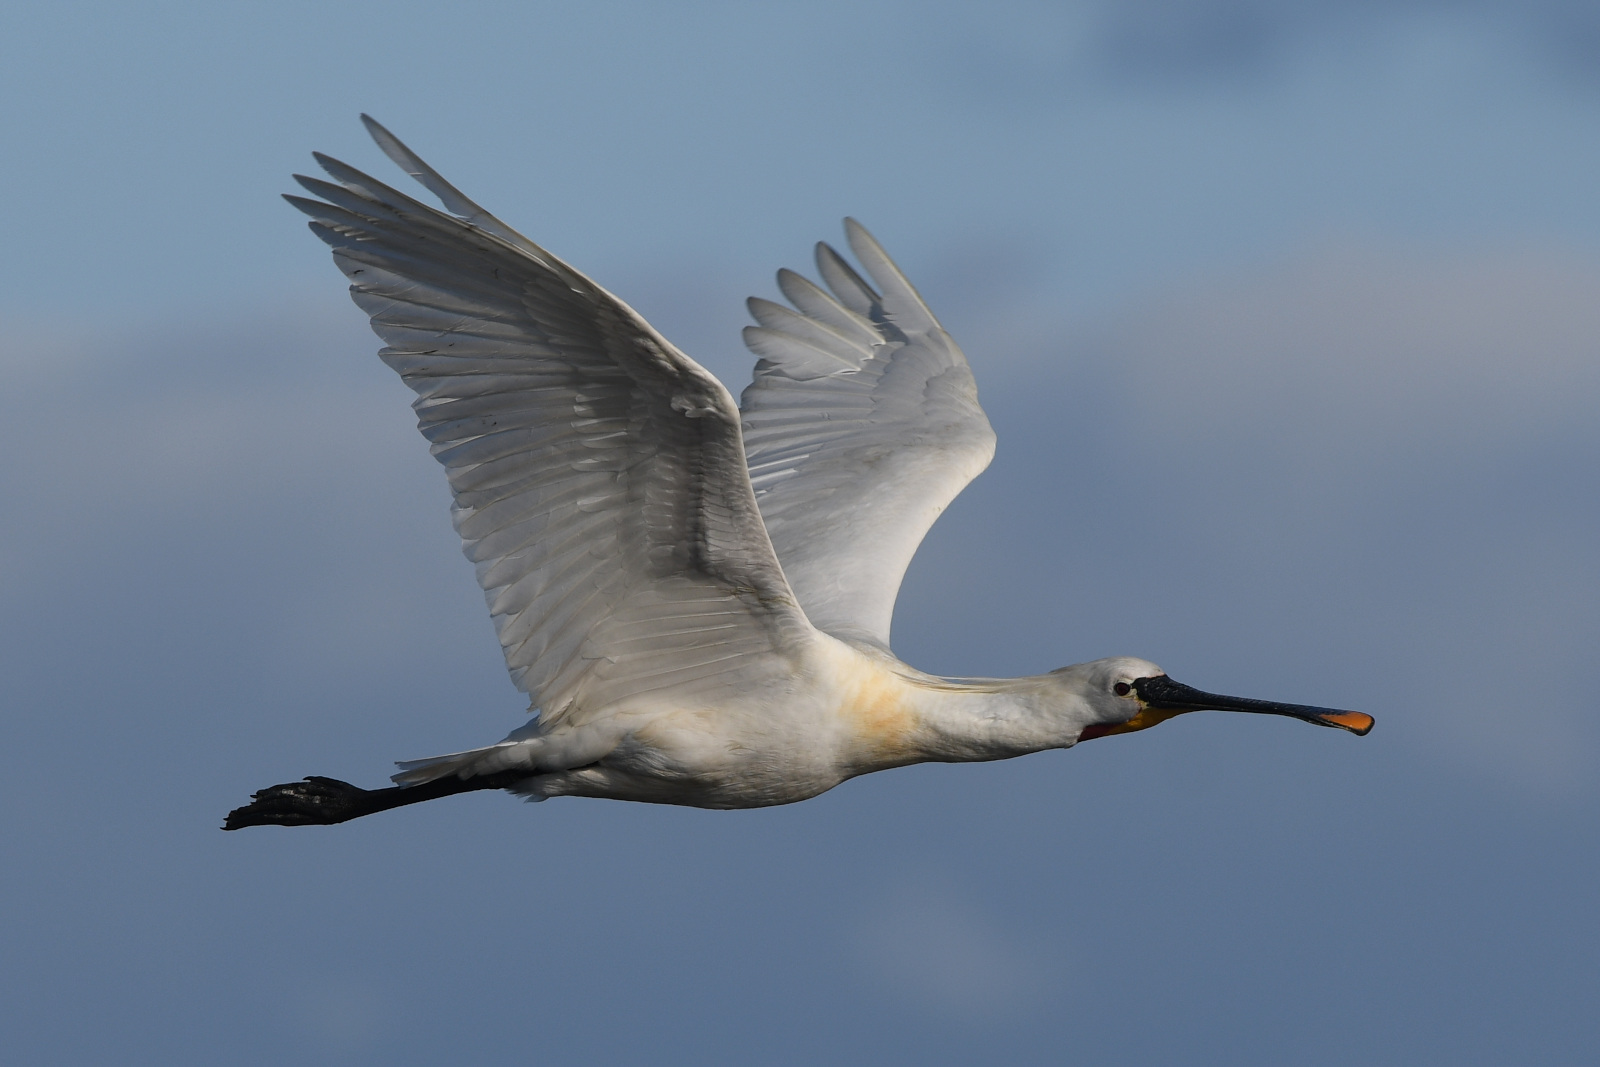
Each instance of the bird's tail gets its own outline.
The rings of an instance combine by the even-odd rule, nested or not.
[[[530,746],[526,741],[508,739],[494,745],[416,760],[396,762],[401,771],[391,776],[391,780],[400,786],[418,786],[454,775],[462,779],[525,769],[531,774],[535,772],[532,764]]]

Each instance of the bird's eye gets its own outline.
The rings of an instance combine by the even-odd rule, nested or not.
[[[1120,681],[1114,684],[1113,689],[1114,693],[1119,696],[1127,696],[1131,691],[1131,686],[1126,682]]]

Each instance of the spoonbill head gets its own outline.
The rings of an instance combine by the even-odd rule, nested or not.
[[[418,426],[445,470],[454,500],[453,518],[486,599],[513,683],[529,695],[532,720],[493,745],[400,764],[394,787],[370,790],[322,776],[270,787],[228,815],[225,826],[326,824],[469,790],[504,789],[533,800],[567,795],[734,809],[803,801],[857,775],[918,762],[998,760],[1148,727],[1178,714],[1207,709],[1285,716],[1365,734],[1372,719],[1359,713],[1220,696],[1177,684],[1149,661],[1114,657],[1022,679],[942,679],[907,666],[890,651],[893,604],[908,563],[933,521],[993,456],[995,439],[964,354],[879,244],[858,222],[845,220],[846,239],[860,269],[826,243],[815,249],[820,285],[788,269],[776,278],[788,305],[753,297],[744,340],[759,359],[740,400],[609,291],[475,204],[377,123],[362,117],[382,151],[444,204],[438,211],[331,157],[315,156],[332,180],[296,176],[310,197],[288,196],[332,254],[385,346],[378,355],[414,390]]]
[[[1132,657],[1112,657],[1061,668],[1051,673],[1082,700],[1095,717],[1079,732],[1078,741],[1143,730],[1182,714],[1208,710],[1277,715],[1364,735],[1374,726],[1372,717],[1364,713],[1208,693],[1173,680],[1155,663]]]

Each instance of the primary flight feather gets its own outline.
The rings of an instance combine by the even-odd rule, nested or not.
[[[777,279],[792,307],[752,298],[745,341],[760,360],[738,407],[726,388],[616,297],[467,198],[376,122],[362,117],[383,152],[444,203],[440,212],[330,157],[315,156],[334,182],[296,176],[311,197],[288,196],[332,253],[385,347],[378,354],[415,392],[419,427],[450,479],[454,523],[483,588],[512,679],[538,716],[493,746],[403,764],[394,788],[367,790],[323,776],[266,788],[228,816],[226,825],[336,823],[388,808],[475,789],[503,788],[533,799],[573,794],[732,809],[801,801],[861,773],[918,762],[991,760],[1144,728],[1187,710],[1218,709],[1286,715],[1365,734],[1372,719],[1359,713],[1218,696],[1175,683],[1149,661],[1120,656],[1021,679],[944,679],[919,672],[894,658],[889,646],[894,597],[913,554],[938,514],[991,461],[995,441],[964,355],[867,229],[846,219],[847,242],[866,278],[831,247],[819,243],[815,262],[826,289],[786,269]]]

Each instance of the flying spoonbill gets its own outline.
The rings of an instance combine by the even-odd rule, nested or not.
[[[1265,713],[1366,734],[1374,721],[1363,713],[1210,694],[1174,681],[1147,660],[1116,656],[1017,679],[938,678],[907,666],[890,652],[891,609],[906,567],[933,520],[990,461],[995,441],[965,356],[865,227],[846,219],[846,237],[865,278],[828,244],[817,245],[816,266],[826,289],[787,269],[777,279],[792,308],[754,297],[744,340],[759,358],[741,401],[618,298],[469,200],[367,115],[362,119],[384,153],[443,202],[444,212],[427,206],[330,157],[315,156],[334,182],[296,176],[316,199],[288,196],[332,253],[385,347],[379,355],[418,395],[413,408],[454,493],[454,524],[477,571],[512,679],[538,716],[494,745],[402,764],[394,787],[369,790],[321,776],[267,788],[227,816],[226,826],[332,824],[398,806],[478,789],[504,789],[531,799],[571,795],[731,809],[804,801],[860,774],[917,763],[996,760],[1145,728],[1198,709]]]

